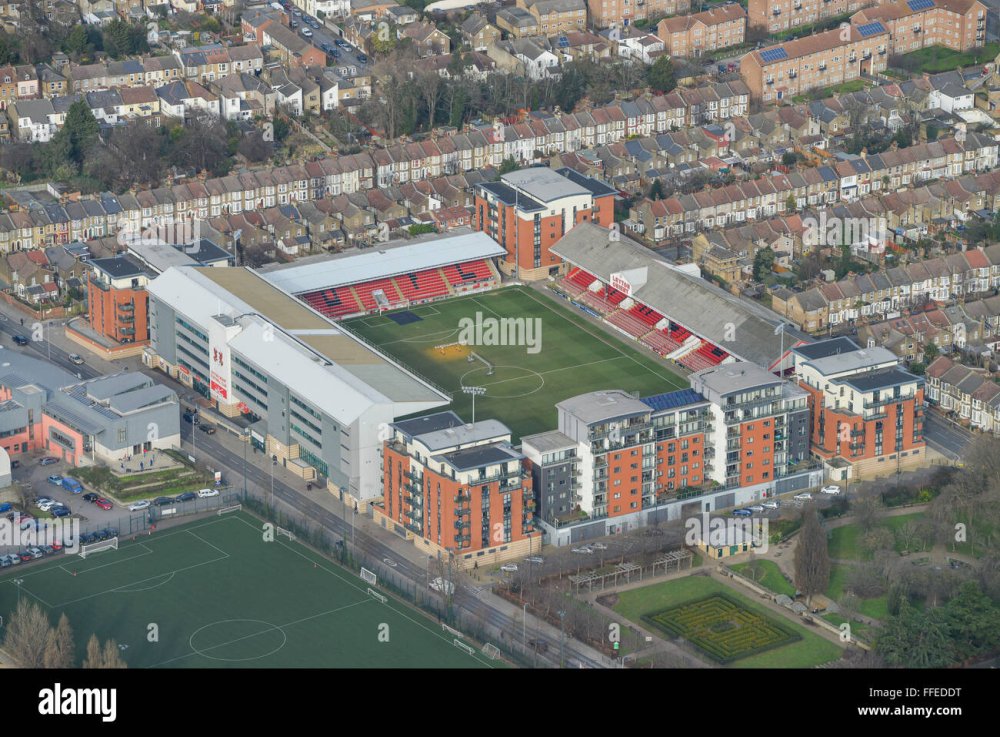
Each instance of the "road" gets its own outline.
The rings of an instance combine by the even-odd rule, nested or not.
[[[925,412],[925,423],[924,434],[929,446],[952,460],[960,460],[975,437],[970,431],[951,421],[929,408]]]
[[[32,322],[26,317],[23,327],[19,319],[0,312],[0,344],[9,349],[46,359],[80,378],[87,379],[100,375],[99,371],[87,364],[75,365],[69,359],[69,352],[48,339],[49,332],[62,331],[63,320],[48,321],[41,332],[42,340],[32,340],[28,346],[21,347],[14,344],[10,336],[18,334],[30,339],[33,338]]]
[[[423,586],[427,575],[426,567],[412,560],[400,556],[399,552],[358,527],[352,531],[352,523],[308,497],[308,493],[285,482],[285,472],[278,467],[273,476],[273,494],[275,499],[342,538],[349,540],[353,538],[355,547],[370,558],[381,561],[390,557],[395,563],[394,572],[405,576],[418,585]],[[215,470],[222,470],[225,478],[236,490],[243,486],[244,455],[235,452],[221,442],[222,433],[208,435],[199,432],[191,449],[191,434],[196,431],[194,425],[182,423],[182,440],[199,461],[208,457]],[[511,617],[502,610],[491,594],[483,593],[479,595],[464,586],[458,586],[453,599],[454,605],[467,611],[480,621],[507,632],[511,632]],[[259,488],[267,499],[271,492],[272,474],[262,466],[268,461],[258,452],[248,456],[245,468],[247,486]],[[590,658],[578,649],[579,645],[567,637],[566,644],[566,661],[576,661],[588,667],[603,668],[604,664]],[[535,628],[529,626],[533,639],[542,640],[548,645],[547,658],[558,659],[560,651],[559,637],[543,633],[535,634]]]

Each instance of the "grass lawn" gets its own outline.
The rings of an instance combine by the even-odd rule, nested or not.
[[[183,458],[184,465],[159,471],[142,473],[129,476],[116,476],[108,467],[100,466],[74,469],[73,475],[88,487],[100,493],[112,496],[121,501],[131,501],[159,496],[174,496],[183,492],[200,489],[213,484],[213,477],[206,472],[195,469]],[[180,454],[166,451],[176,460],[181,460]]]
[[[860,547],[861,532],[857,524],[849,524],[832,529],[828,539],[828,548],[830,557],[834,559],[860,560],[864,557]],[[895,535],[898,530],[908,523],[916,522],[924,517],[923,511],[910,514],[885,517],[879,522],[879,526],[887,529]],[[895,545],[896,553],[901,552],[901,545],[897,541]]]
[[[956,51],[940,46],[935,46],[924,48],[907,54],[903,57],[908,60],[915,60],[918,65],[911,73],[918,74],[925,72],[932,73],[952,71],[960,67],[966,67],[991,62],[1000,52],[1000,43],[993,42],[981,48],[965,52]]]
[[[614,609],[629,620],[640,624],[644,615],[655,614],[669,608],[718,594],[723,594],[739,602],[740,606],[767,618],[777,620],[803,638],[795,642],[736,661],[729,667],[740,668],[808,668],[839,658],[842,650],[836,645],[824,639],[805,627],[781,617],[723,584],[705,576],[692,576],[622,592]]]
[[[827,597],[835,601],[840,599],[843,595],[846,587],[847,577],[850,567],[846,565],[842,565],[832,564],[831,567],[828,587],[825,593]]]
[[[0,576],[0,610],[6,623],[21,594],[39,603],[54,623],[65,612],[75,633],[77,659],[82,661],[90,634],[128,646],[122,654],[130,667],[202,668],[243,667],[265,668],[320,667],[365,668],[476,668],[498,666],[477,651],[472,656],[454,646],[436,623],[390,597],[384,603],[369,595],[367,583],[308,548],[284,538],[265,541],[259,519],[241,512],[210,518],[120,543],[119,550],[106,550],[83,559],[75,555],[58,555],[47,561]],[[158,641],[150,642],[146,637],[149,623],[158,625]],[[380,624],[388,625],[388,641],[379,641]]]
[[[777,594],[784,594],[794,598],[796,588],[788,582],[775,562],[766,560],[758,561],[759,571],[756,582],[760,585]],[[752,579],[751,573],[747,570],[749,563],[742,563],[731,567],[736,571]]]
[[[850,621],[851,630],[853,635],[863,640],[868,641],[868,637],[873,629],[866,623],[858,621]],[[849,621],[845,617],[838,613],[830,613],[823,615],[823,619],[838,627],[843,623]]]
[[[385,315],[360,317],[344,325],[453,395],[452,409],[471,420],[472,397],[461,392],[462,386],[485,386],[486,394],[475,399],[478,417],[500,417],[516,437],[551,429],[556,425],[555,403],[592,390],[617,388],[646,396],[685,388],[689,384],[660,360],[645,355],[588,322],[584,316],[568,306],[526,288],[514,287],[423,305],[409,310],[421,319],[401,326]],[[484,318],[522,318],[537,328],[540,345],[538,351],[522,340],[520,345],[482,345],[490,342],[485,331],[476,345],[456,345],[441,352],[436,346],[458,343],[464,320],[477,321],[477,312]],[[485,362],[469,358],[472,351],[494,366],[494,373],[490,376]]]

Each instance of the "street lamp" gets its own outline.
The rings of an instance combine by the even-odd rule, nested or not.
[[[461,389],[463,393],[472,396],[472,425],[475,425],[475,400],[476,396],[480,396],[486,393],[486,387],[470,386],[463,386]]]
[[[277,464],[277,456],[272,454],[272,460],[270,478],[271,491],[270,504],[273,509],[274,485],[274,469]]]
[[[523,613],[522,618],[522,643],[526,648],[526,610],[527,602],[524,602],[522,609]]]
[[[17,603],[19,607],[20,602],[20,598],[21,586],[25,580],[19,578],[12,581],[17,588]]]
[[[247,473],[246,469],[247,459],[247,447],[251,441],[251,432],[248,427],[244,433],[245,440],[243,450],[243,470],[244,492],[244,499],[246,499],[248,491],[247,484]]]

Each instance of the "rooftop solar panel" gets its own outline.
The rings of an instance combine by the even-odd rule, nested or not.
[[[780,60],[787,59],[788,57],[787,53],[783,47],[777,47],[775,48],[767,49],[761,52],[761,57],[764,62],[772,62]]]
[[[671,409],[699,402],[705,401],[704,397],[692,389],[688,388],[672,392],[660,394],[642,398],[641,401],[655,410]]]
[[[907,4],[910,9],[916,11],[928,9],[934,7],[934,0],[907,0]]]
[[[865,24],[858,26],[858,30],[862,37],[866,37],[885,32],[884,26],[879,22],[872,22],[874,23]]]

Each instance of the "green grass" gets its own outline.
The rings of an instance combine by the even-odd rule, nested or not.
[[[0,609],[7,623],[19,593],[40,603],[54,622],[65,612],[75,633],[78,661],[82,661],[90,634],[129,646],[122,653],[129,667],[353,667],[360,668],[481,667],[492,664],[479,654],[471,656],[455,647],[438,626],[416,611],[391,599],[384,605],[367,594],[367,584],[311,550],[282,538],[265,543],[260,521],[241,512],[161,531],[84,559],[66,555],[0,577]],[[388,642],[378,641],[381,624],[387,624]],[[155,643],[146,638],[151,624],[159,630]]]
[[[838,627],[843,623],[849,621],[852,633],[856,637],[867,642],[872,629],[867,623],[856,621],[850,621],[845,617],[838,613],[829,613],[822,616],[825,620]]]
[[[860,529],[855,523],[834,528],[830,532],[828,539],[828,551],[830,559],[858,560],[861,556],[860,541]]]
[[[924,72],[937,73],[954,70],[960,67],[965,67],[992,62],[995,57],[1000,53],[1000,43],[994,42],[983,47],[964,52],[956,51],[940,46],[933,46],[921,49],[904,55],[905,60],[917,63],[911,71],[912,74],[919,74]]]
[[[700,600],[689,602],[643,617],[643,621],[671,637],[684,637],[710,658],[722,664],[727,664],[798,641],[802,637],[779,620],[744,607],[740,601],[728,594],[717,593]]]
[[[462,416],[471,420],[472,397],[461,392],[462,386],[485,386],[486,394],[476,398],[477,418],[501,418],[517,437],[551,429],[556,426],[556,403],[572,396],[600,389],[622,389],[648,395],[684,388],[689,384],[657,359],[645,355],[588,322],[584,316],[569,307],[526,288],[512,287],[467,297],[458,298],[413,308],[422,321],[401,326],[384,316],[361,317],[347,322],[346,326],[420,374],[454,395],[452,408]],[[435,346],[458,342],[462,318],[475,320],[477,311],[484,317],[540,319],[541,350],[529,354],[527,346],[470,346],[473,351],[495,366],[495,374],[489,377],[484,362],[467,360],[469,348],[459,347],[442,356]]]
[[[75,469],[72,475],[88,487],[106,495],[110,495],[121,501],[131,501],[165,495],[173,496],[186,491],[196,490],[213,484],[212,474],[195,469],[178,453],[163,451],[184,465],[178,467],[120,477],[115,475],[108,466],[98,466]]]
[[[775,561],[761,560],[757,562],[759,571],[756,583],[779,595],[783,594],[791,597],[795,596],[795,588],[784,576]],[[753,579],[748,570],[749,563],[741,563],[731,567],[736,571],[749,578]]]
[[[734,592],[723,584],[705,576],[691,576],[671,581],[622,592],[614,608],[616,612],[637,623],[642,621],[642,617],[673,607],[717,594],[723,594],[739,602],[740,606],[758,614],[777,619],[778,615],[753,601]],[[783,624],[802,638],[796,642],[741,659],[730,666],[736,668],[803,668],[812,667],[839,658],[841,651],[838,646],[800,625],[783,620]]]

